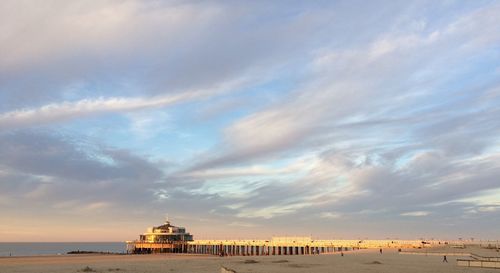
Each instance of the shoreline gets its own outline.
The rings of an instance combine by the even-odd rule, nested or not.
[[[395,249],[385,249],[381,255],[378,249],[364,249],[359,251],[345,252],[343,257],[339,253],[331,254],[309,255],[281,255],[259,256],[230,256],[222,257],[211,255],[169,253],[155,254],[143,254],[113,255],[101,254],[63,255],[0,257],[0,272],[33,273],[68,273],[85,272],[86,267],[93,272],[103,273],[113,271],[117,271],[129,273],[141,273],[188,272],[192,273],[221,272],[222,267],[233,270],[239,273],[267,272],[272,273],[295,273],[310,272],[325,273],[334,271],[340,273],[373,272],[396,273],[403,272],[412,273],[458,272],[464,268],[457,265],[458,256],[448,256],[449,263],[443,262],[443,257],[439,255],[402,255]],[[473,268],[468,271],[479,272],[492,272],[491,269]]]

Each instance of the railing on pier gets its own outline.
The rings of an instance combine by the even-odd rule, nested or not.
[[[127,253],[134,254],[140,254],[163,253],[186,253],[187,246],[187,242],[177,241],[150,242],[146,241],[127,241]]]

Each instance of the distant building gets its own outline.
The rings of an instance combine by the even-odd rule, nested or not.
[[[147,232],[140,235],[140,241],[148,243],[169,243],[180,242],[193,241],[193,235],[187,233],[185,227],[178,227],[171,225],[167,219],[164,224],[156,227],[148,228]]]

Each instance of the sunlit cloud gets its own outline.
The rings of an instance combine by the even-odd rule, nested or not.
[[[414,212],[409,212],[401,213],[401,216],[408,216],[417,217],[426,216],[430,214],[430,212],[426,211],[412,211]]]

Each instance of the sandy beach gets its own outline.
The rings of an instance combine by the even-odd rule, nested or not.
[[[249,256],[219,257],[199,255],[173,254],[138,255],[74,255],[23,257],[10,257],[0,258],[0,272],[35,273],[111,272],[149,273],[172,272],[219,272],[222,266],[240,272],[274,272],[278,273],[293,272],[344,272],[348,273],[369,272],[410,272],[499,272],[498,270],[492,269],[458,267],[455,260],[461,256],[448,256],[449,263],[443,263],[441,255],[403,255],[392,249],[385,249],[382,255],[376,250],[364,250],[346,253],[343,257],[337,254],[330,254],[311,256]],[[434,253],[447,249],[433,249]],[[496,256],[496,252],[491,252],[491,256]]]

